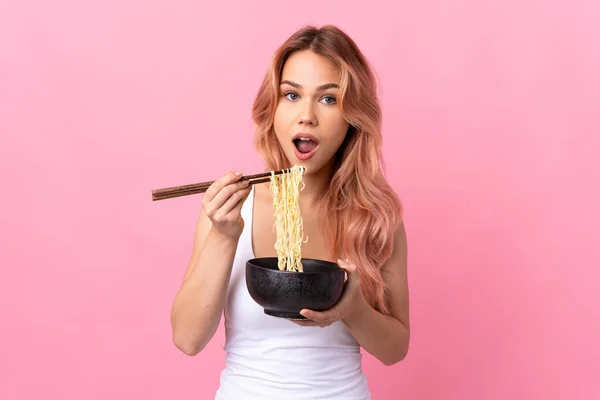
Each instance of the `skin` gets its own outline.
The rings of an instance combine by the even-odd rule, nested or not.
[[[339,72],[335,66],[326,59],[310,51],[300,51],[291,55],[284,66],[282,73],[280,89],[280,97],[274,118],[274,130],[280,144],[287,158],[293,164],[307,167],[307,173],[303,179],[306,186],[302,193],[304,200],[314,202],[315,194],[325,189],[332,171],[334,155],[342,143],[349,128],[348,122],[344,119],[337,102],[339,91]],[[299,133],[309,133],[316,137],[319,143],[318,150],[314,157],[306,161],[302,161],[297,158],[294,151],[295,147],[292,138]]]
[[[303,180],[305,184],[300,201],[304,233],[309,239],[302,247],[302,257],[322,259],[336,262],[347,271],[347,279],[342,297],[334,307],[323,312],[301,310],[307,321],[289,321],[298,325],[326,327],[340,320],[349,330],[362,347],[386,365],[391,365],[405,358],[408,351],[410,334],[409,321],[409,302],[407,278],[407,246],[404,225],[400,224],[395,234],[393,254],[381,267],[383,276],[391,289],[389,294],[390,316],[377,311],[367,303],[360,288],[360,279],[352,260],[331,260],[320,230],[320,218],[314,211],[320,192],[326,188],[333,168],[333,157],[344,139],[349,126],[343,117],[337,102],[339,91],[339,71],[329,60],[308,50],[293,53],[287,61],[282,72],[279,100],[274,120],[274,130],[285,154],[292,165],[304,165],[308,170]],[[224,308],[225,298],[235,252],[244,224],[240,214],[241,206],[249,194],[249,188],[239,182],[239,175],[230,172],[214,183],[204,196],[196,230],[194,248],[185,274],[184,281],[173,303],[172,314],[173,339],[177,347],[190,356],[199,353],[213,336],[217,328]],[[268,185],[255,185],[252,233],[255,257],[276,257],[273,245],[276,239],[272,226],[272,197]],[[310,133],[318,139],[319,147],[314,157],[306,161],[299,161],[294,154],[293,136],[300,132]]]

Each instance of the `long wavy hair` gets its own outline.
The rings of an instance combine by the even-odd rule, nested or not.
[[[333,258],[346,257],[356,265],[361,281],[361,288],[368,303],[381,312],[389,315],[388,290],[381,273],[381,266],[390,256],[393,250],[394,234],[401,219],[402,206],[398,197],[385,179],[385,168],[381,153],[382,138],[381,131],[381,110],[377,94],[377,86],[373,70],[353,40],[339,28],[327,24],[319,29],[313,26],[303,27],[286,40],[275,53],[253,104],[252,117],[256,127],[254,142],[257,149],[266,162],[268,169],[275,170],[291,167],[275,135],[273,123],[279,97],[279,88],[283,66],[291,54],[297,51],[308,50],[327,58],[339,68],[341,97],[338,102],[343,116],[350,126],[345,139],[335,156],[334,167],[329,188],[321,197],[319,211],[324,221],[323,235],[331,249]]]

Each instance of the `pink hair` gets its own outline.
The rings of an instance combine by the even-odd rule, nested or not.
[[[401,219],[402,207],[399,199],[384,177],[384,165],[381,153],[381,110],[377,96],[375,77],[369,64],[352,39],[335,26],[328,25],[318,29],[312,26],[305,27],[296,32],[275,52],[272,62],[256,96],[252,111],[253,120],[256,125],[255,145],[265,160],[269,169],[276,170],[291,167],[274,133],[273,122],[279,96],[279,83],[284,64],[293,51],[310,50],[327,58],[340,68],[341,76],[341,97],[339,104],[344,117],[351,126],[342,145],[336,155],[334,170],[329,189],[322,197],[320,211],[325,222],[323,232],[325,239],[331,247],[333,257],[346,257],[357,266],[363,294],[370,305],[384,313],[390,313],[387,298],[387,288],[381,274],[381,266],[392,254],[395,232]]]

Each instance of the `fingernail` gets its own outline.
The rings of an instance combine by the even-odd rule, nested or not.
[[[237,171],[235,173],[236,176],[240,176],[243,174],[241,172]]]

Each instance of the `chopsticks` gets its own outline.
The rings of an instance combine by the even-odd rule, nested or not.
[[[208,181],[199,183],[164,188],[152,190],[152,200],[154,201],[190,195],[204,193],[215,181]],[[281,170],[271,172],[271,171],[264,173],[242,176],[239,180],[249,180],[251,185],[261,183],[269,182],[272,174],[277,175],[284,173],[285,171]]]

